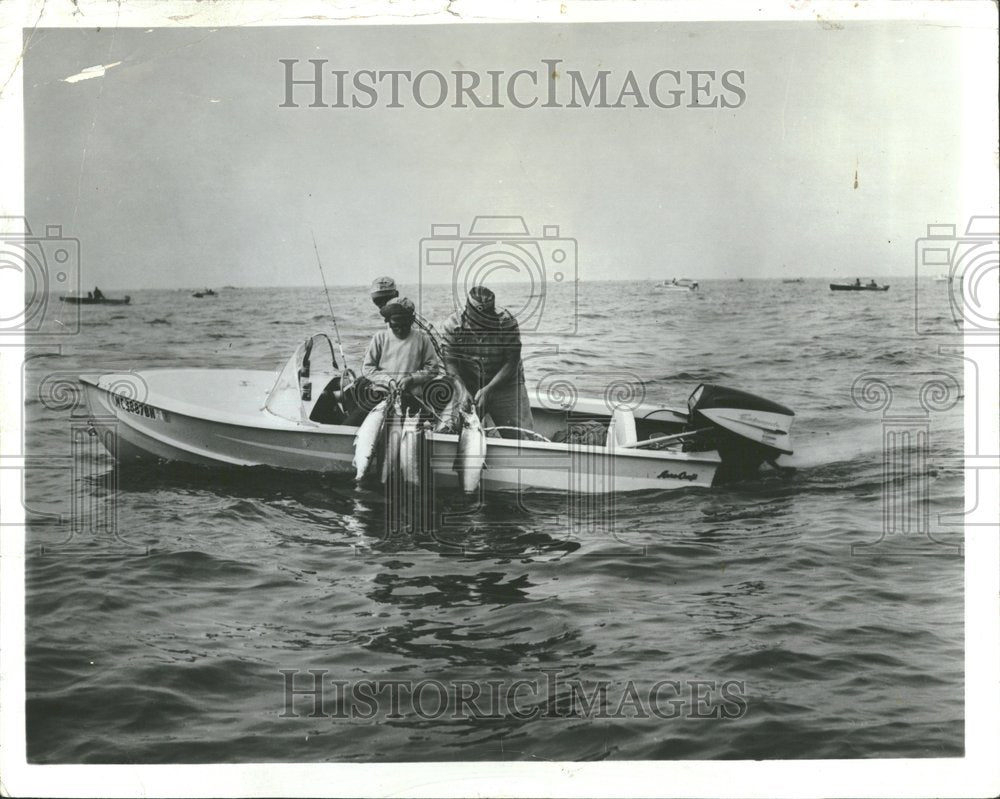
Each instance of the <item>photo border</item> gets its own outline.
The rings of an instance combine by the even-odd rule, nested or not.
[[[390,794],[405,796],[802,796],[992,796],[1000,792],[1000,698],[996,689],[1000,665],[1000,614],[998,610],[1000,543],[996,523],[965,528],[965,757],[936,759],[748,761],[462,762],[402,764],[86,765],[26,765],[25,756],[24,587],[25,543],[20,464],[10,445],[22,433],[21,381],[24,341],[22,335],[0,340],[0,378],[3,398],[0,455],[8,456],[0,473],[0,508],[5,526],[0,541],[0,628],[3,638],[0,650],[0,791],[7,795],[112,796],[353,796]],[[22,70],[22,28],[181,27],[217,28],[233,26],[554,23],[668,21],[797,21],[805,25],[870,20],[921,20],[928,24],[962,25],[969,42],[962,52],[963,85],[962,218],[997,212],[995,170],[996,133],[996,9],[992,2],[740,3],[669,2],[427,2],[419,0],[405,7],[389,2],[197,2],[189,0],[158,2],[47,2],[43,0],[9,0],[0,7],[0,216],[24,216],[24,128]],[[966,458],[980,452],[968,433],[978,425],[979,439],[994,443],[998,437],[997,345],[966,337],[966,385],[979,385],[978,419],[966,421]],[[1000,519],[997,492],[979,492],[978,519]],[[975,490],[975,467],[966,469],[966,490]]]

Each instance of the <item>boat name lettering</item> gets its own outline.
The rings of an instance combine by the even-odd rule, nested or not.
[[[136,400],[122,396],[117,394],[113,394],[113,402],[118,408],[137,415],[152,419],[158,418],[156,409]]]
[[[677,473],[671,472],[668,470],[664,470],[656,476],[661,479],[667,478],[670,479],[693,481],[697,479],[697,474],[684,471]]]

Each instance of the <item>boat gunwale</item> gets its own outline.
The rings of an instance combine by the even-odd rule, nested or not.
[[[339,435],[353,438],[358,432],[358,426],[327,424],[310,421],[294,422],[275,415],[262,406],[258,416],[222,413],[210,408],[199,409],[184,402],[164,403],[158,398],[132,397],[128,398],[168,413],[199,421],[236,427],[313,435]],[[612,449],[600,445],[487,437],[487,449],[524,449],[652,460],[696,462],[719,465],[722,457],[714,450],[696,453],[673,450],[654,450],[630,447],[616,447]],[[110,389],[99,384],[100,378],[116,375],[139,376],[142,372],[111,372],[97,375],[90,373],[78,375],[79,381],[109,395],[116,395]],[[459,435],[452,433],[430,431],[429,439],[457,444]],[[116,413],[115,418],[128,425],[128,416]],[[142,371],[184,371],[165,368]],[[128,426],[141,432],[143,427]],[[559,410],[542,406],[540,410]],[[264,371],[260,370],[232,370],[237,371]]]

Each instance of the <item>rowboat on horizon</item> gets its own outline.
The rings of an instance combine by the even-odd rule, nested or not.
[[[64,295],[59,298],[61,302],[69,304],[80,305],[128,305],[130,302],[130,296],[126,295],[122,298],[95,297],[89,296],[85,297],[76,295]]]
[[[880,286],[873,281],[867,284],[862,284],[858,282],[851,284],[829,284],[831,291],[878,291],[883,292],[889,290],[889,285]]]

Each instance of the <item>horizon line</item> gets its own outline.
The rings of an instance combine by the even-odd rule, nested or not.
[[[239,289],[282,289],[305,288],[312,289],[322,285],[318,282],[298,284],[228,284],[224,285],[214,284],[209,285],[124,287],[110,289],[117,291],[131,290],[140,291],[198,291],[206,288]],[[853,279],[857,275],[847,276],[817,276],[785,275],[779,276],[678,278],[698,282],[736,282],[797,280],[808,281],[832,281]],[[665,278],[633,278],[629,279],[581,279],[575,283],[643,283],[664,284]],[[866,274],[865,279],[881,279],[912,278],[912,273],[895,273],[878,275]],[[369,289],[369,282],[345,284],[328,284],[330,288],[359,289]],[[533,281],[497,281],[498,285],[518,286],[523,285],[533,285]],[[444,287],[454,285],[451,281],[443,282],[423,282],[423,286]],[[75,292],[50,290],[46,294],[72,296]],[[935,279],[938,275],[927,274],[924,279],[930,280]]]

